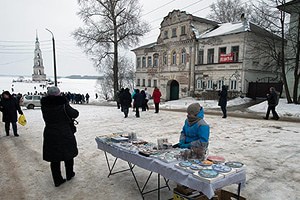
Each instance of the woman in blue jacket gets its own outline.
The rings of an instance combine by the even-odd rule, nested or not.
[[[205,146],[207,147],[208,145],[210,129],[209,125],[205,122],[204,117],[204,111],[202,107],[201,107],[199,103],[194,103],[190,105],[189,105],[187,109],[187,114],[188,112],[187,118],[185,121],[185,123],[181,132],[179,143],[179,147],[182,148],[201,147]]]

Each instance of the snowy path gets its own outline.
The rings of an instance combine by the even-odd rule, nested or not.
[[[58,188],[54,188],[48,162],[42,161],[42,133],[44,125],[40,109],[30,110],[23,109],[29,123],[24,127],[19,126],[20,138],[4,136],[4,127],[1,122],[0,127],[0,199],[24,199],[28,200],[53,199],[76,199],[139,200],[141,198],[132,177],[127,173],[120,174],[107,178],[107,169],[103,152],[96,148],[95,136],[109,134],[113,132],[136,132],[137,136],[154,143],[158,137],[167,137],[171,143],[177,142],[186,114],[182,112],[172,112],[163,110],[158,114],[154,114],[153,110],[141,113],[141,118],[136,119],[131,111],[129,118],[125,119],[120,111],[114,107],[83,105],[75,105],[80,112],[77,136],[79,155],[75,160],[75,168],[76,174],[75,178]],[[230,117],[225,119],[212,115],[206,115],[205,118],[211,127],[210,148],[209,146],[210,155],[222,155],[228,160],[235,160],[243,162],[247,165],[247,180],[246,187],[242,191],[242,195],[250,200],[270,199],[274,200],[291,199],[300,199],[300,172],[299,168],[300,158],[300,127],[298,123],[237,118]],[[149,174],[141,169],[136,169],[138,177],[144,178]],[[171,191],[163,190],[162,199],[169,199],[172,195]],[[146,196],[146,200],[157,199],[156,192]],[[150,180],[150,188],[156,186],[157,180]],[[228,190],[235,191],[237,186],[228,186]],[[120,162],[118,166],[126,166],[126,163]]]

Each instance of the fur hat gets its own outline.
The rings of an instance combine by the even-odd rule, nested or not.
[[[192,104],[188,106],[187,111],[188,115],[196,116],[200,111],[201,107],[199,103],[192,103]]]
[[[49,87],[47,91],[47,95],[50,96],[59,96],[60,95],[60,91],[58,87],[54,86],[50,87]]]

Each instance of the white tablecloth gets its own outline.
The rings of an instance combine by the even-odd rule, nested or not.
[[[246,171],[244,170],[230,175],[223,178],[212,183],[203,182],[199,179],[195,178],[192,174],[177,168],[173,165],[177,162],[167,163],[162,161],[158,159],[150,157],[146,157],[134,152],[130,152],[112,145],[109,145],[98,138],[96,138],[96,143],[97,141],[98,148],[112,155],[125,161],[129,162],[149,171],[155,172],[170,180],[172,180],[178,183],[186,186],[195,190],[200,191],[208,197],[209,199],[213,197],[215,193],[213,192],[217,189],[220,189],[226,186],[233,184],[240,184],[244,185],[246,180]]]

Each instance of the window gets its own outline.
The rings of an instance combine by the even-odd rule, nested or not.
[[[200,49],[198,52],[198,64],[203,64],[204,53],[203,49]]]
[[[140,86],[140,79],[137,79],[137,84],[135,85]]]
[[[237,88],[237,81],[235,80],[230,80],[230,90],[236,90]]]
[[[148,83],[147,87],[151,87],[151,79],[148,79]]]
[[[158,54],[154,54],[153,59],[153,67],[158,67],[159,59],[159,55]]]
[[[221,90],[223,85],[224,85],[224,80],[219,80],[217,85],[217,89]]]
[[[31,96],[25,96],[25,99],[30,100],[32,100],[33,97]]]
[[[172,28],[172,37],[177,37],[177,32],[176,34],[177,30],[176,28]]]
[[[221,54],[226,54],[226,47],[222,47],[220,48],[219,49],[219,63],[221,60]]]
[[[233,46],[231,50],[231,51],[233,55],[233,62],[238,62],[239,58],[239,46]]]
[[[167,65],[168,61],[167,63],[167,53],[165,51],[163,54],[163,65]]]
[[[181,26],[181,35],[186,35],[186,28],[185,30],[186,27],[185,26]]]
[[[165,31],[164,32],[164,39],[168,39],[168,30],[167,30]]]
[[[182,49],[181,56],[181,64],[185,64],[186,62],[186,50],[184,49]]]
[[[157,87],[157,80],[154,80],[153,83],[153,87]]]
[[[207,63],[210,64],[214,63],[214,49],[208,49],[208,52]]]
[[[142,79],[142,86],[145,87],[145,79]]]
[[[148,56],[148,60],[147,61],[148,65],[146,66],[151,67],[152,67],[152,57],[150,56]]]
[[[142,58],[138,57],[136,63],[137,61],[136,65],[138,69],[139,68],[141,67],[141,59]]]
[[[197,89],[204,89],[205,87],[205,81],[201,80],[202,79],[198,79],[197,82]]]
[[[172,64],[175,65],[176,65],[176,61],[177,57],[176,52],[175,50],[172,54]]]
[[[212,90],[213,88],[213,81],[212,80],[208,80],[207,83],[207,88],[208,90]]]
[[[146,57],[142,57],[142,66],[143,68],[146,67]]]
[[[40,100],[41,99],[40,96],[33,96],[33,100]]]

